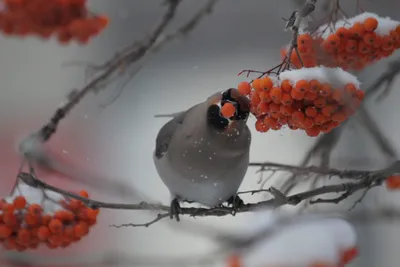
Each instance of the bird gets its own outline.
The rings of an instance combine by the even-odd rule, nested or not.
[[[171,220],[174,216],[178,222],[181,210],[180,203],[185,202],[192,203],[194,202],[209,207],[216,207],[226,202],[236,207],[245,203],[236,195],[248,169],[251,141],[251,133],[247,125],[247,121],[250,113],[250,100],[245,96],[241,95],[237,89],[230,88],[211,95],[203,102],[197,104],[184,111],[174,114],[172,119],[163,125],[157,134],[153,156],[154,165],[164,185],[169,189],[171,197],[170,214]],[[225,118],[221,113],[221,109],[227,102],[235,105],[235,113],[230,118]]]

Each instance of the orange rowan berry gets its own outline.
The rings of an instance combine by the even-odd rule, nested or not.
[[[328,117],[332,116],[335,111],[337,110],[337,106],[335,105],[329,104],[331,105],[327,105],[321,109],[321,113],[326,116]]]
[[[358,42],[355,40],[348,40],[346,47],[346,52],[351,53],[353,53],[357,51],[358,47]]]
[[[48,242],[53,245],[58,246],[60,246],[62,244],[63,240],[62,236],[60,235],[52,235],[48,238]]]
[[[315,137],[319,135],[320,133],[320,127],[316,126],[313,126],[313,127],[306,129],[305,130],[307,135],[311,137]]]
[[[356,90],[355,94],[357,98],[361,101],[365,98],[365,92],[363,90],[357,89],[359,90]]]
[[[264,124],[268,127],[272,129],[276,129],[277,128],[279,124],[277,119],[270,117],[268,117],[268,116],[264,118]]]
[[[386,180],[386,185],[387,189],[391,190],[395,190],[400,189],[400,175],[391,175],[393,176],[389,176]]]
[[[89,198],[89,195],[87,191],[85,190],[81,190],[79,193],[80,196],[85,198]]]
[[[336,35],[341,39],[347,39],[349,37],[350,33],[348,29],[344,27],[341,27],[336,30]]]
[[[74,236],[74,228],[72,227],[66,227],[64,230],[63,234],[65,238],[66,239],[68,240],[73,238]]]
[[[332,95],[332,99],[336,100],[339,104],[340,103],[343,101],[343,92],[341,90],[337,89],[333,91]]]
[[[345,85],[345,90],[349,95],[354,96],[356,94],[357,88],[353,83],[349,83]]]
[[[293,90],[292,89],[291,94],[292,99],[297,100],[301,100],[303,99],[305,95],[304,93],[297,90]]]
[[[381,47],[382,50],[388,52],[392,52],[394,48],[394,44],[392,39],[388,36],[386,36],[382,38],[382,42]]]
[[[258,93],[259,97],[262,102],[266,102],[268,103],[272,101],[272,100],[268,91],[262,91],[259,94]]]
[[[252,106],[257,106],[261,101],[261,100],[258,93],[256,92],[252,92],[250,95],[250,102]],[[71,200],[68,208],[71,210],[77,210],[75,209],[79,208],[79,203],[77,203],[77,200]]]
[[[24,196],[17,196],[13,201],[13,203],[16,209],[24,209],[26,205],[26,200]]]
[[[377,38],[377,37],[376,33],[372,32],[368,32],[370,33],[366,33],[363,38],[364,42],[368,45],[374,46],[372,45],[376,42]]]
[[[370,53],[371,49],[370,46],[363,41],[359,41],[358,46],[358,52],[362,54],[365,54]]]
[[[269,127],[265,124],[263,119],[258,119],[255,124],[255,127],[258,132],[267,132],[269,129]]]
[[[269,104],[265,102],[261,102],[257,107],[257,115],[263,115],[269,112]]]
[[[24,218],[26,223],[27,223],[28,226],[38,226],[36,225],[40,224],[40,216],[36,216],[32,214],[28,214],[30,213],[26,214]]]
[[[315,92],[316,93],[320,91],[322,85],[321,84],[318,80],[313,79],[309,81],[310,87],[309,91],[311,92]]]
[[[61,221],[70,221],[74,220],[74,215],[71,211],[63,210],[59,210],[55,212],[54,217],[55,219],[59,219]]]
[[[284,105],[280,106],[280,113],[285,116],[290,116],[293,112],[294,111],[292,107],[291,106],[287,106]]]
[[[307,107],[305,110],[305,114],[309,117],[315,117],[318,113],[317,109],[314,107]]]
[[[378,35],[376,35],[376,39],[372,46],[375,48],[378,48],[376,49],[380,48],[383,43],[383,37],[382,37]]]
[[[357,22],[353,24],[353,26],[349,29],[350,31],[350,36],[352,36],[354,38],[360,38],[364,35],[365,31],[363,23]]]
[[[308,92],[304,95],[304,99],[307,100],[311,101],[316,99],[318,97],[318,93],[314,92],[310,92],[312,91]]]
[[[273,85],[273,82],[271,78],[269,77],[265,77],[261,79],[261,88],[265,90],[269,90],[272,89]]]
[[[313,42],[313,38],[310,34],[304,33],[305,34],[300,34],[297,38],[297,42],[299,45],[310,46],[311,46]]]
[[[272,114],[279,113],[280,109],[280,105],[275,103],[270,103],[269,106],[269,110],[270,114]]]
[[[272,100],[276,103],[280,103],[280,101],[282,97],[282,92],[280,87],[273,87],[270,92],[270,96]]]
[[[357,257],[358,253],[358,249],[354,247],[349,249],[348,249],[342,252],[341,255],[341,261],[340,259],[341,264],[347,265],[348,264],[356,257]]]
[[[316,114],[318,115],[314,117],[314,123],[318,125],[320,125],[326,123],[328,121],[329,121],[330,118],[320,113],[318,114]]]
[[[0,224],[0,239],[5,239],[11,236],[12,234],[12,229],[6,225],[2,224]]]
[[[49,226],[50,231],[53,233],[61,233],[63,226],[62,222],[58,219],[52,219],[49,223],[48,228]]]
[[[15,210],[15,205],[12,203],[3,203],[2,205],[2,209],[3,213],[13,213]]]
[[[109,23],[109,18],[106,16],[98,16],[95,18],[97,23],[98,23],[101,28],[105,28]]]
[[[239,83],[237,88],[240,94],[245,95],[249,95],[251,91],[251,87],[250,83],[246,82],[241,82]]]
[[[286,125],[288,121],[288,116],[284,116],[286,115],[282,116],[278,119],[278,122],[282,125]]]
[[[300,80],[296,82],[295,87],[296,90],[302,93],[306,93],[306,92],[310,91],[310,82],[309,82],[305,80]]]
[[[346,113],[340,110],[338,111],[337,111],[332,115],[332,119],[333,121],[342,122],[346,120],[347,118]]]
[[[323,108],[326,104],[326,98],[324,97],[319,97],[313,101],[313,104],[318,108]]]
[[[13,213],[4,213],[3,216],[3,221],[5,225],[10,227],[14,227],[18,225],[18,220],[15,214]]]
[[[326,42],[328,43],[330,47],[335,48],[337,48],[340,44],[340,37],[336,34],[332,34],[330,35],[326,38]]]
[[[28,244],[30,240],[31,235],[28,229],[24,229],[24,228],[19,230],[17,235],[17,239],[19,242],[20,243],[24,244]]]
[[[261,91],[262,90],[261,83],[261,79],[255,79],[252,83],[252,87],[257,91]]]
[[[74,226],[74,233],[76,237],[82,237],[86,235],[88,233],[89,229],[88,224],[82,221],[78,223]]]
[[[51,220],[52,219],[50,215],[45,214],[45,216],[44,214],[41,218],[41,225],[46,226],[48,225]]]
[[[303,121],[301,123],[302,126],[306,129],[313,127],[314,123],[313,119],[308,117],[305,117]]]
[[[41,214],[43,210],[42,207],[38,204],[31,204],[28,208],[28,213],[29,213],[36,216],[42,215]]]
[[[236,112],[236,108],[232,103],[228,102],[222,106],[220,111],[222,116],[226,118],[230,118],[230,117],[234,116],[235,112]]]
[[[326,97],[330,96],[332,92],[332,89],[329,83],[323,83],[321,86],[321,90],[320,92],[321,96]]]
[[[227,267],[243,267],[243,265],[241,259],[239,255],[234,255],[234,254],[230,256],[229,256],[227,260]]]
[[[290,94],[288,93],[284,93],[283,95],[282,93],[281,103],[284,105],[291,105],[293,101],[293,100]]]
[[[327,122],[325,123],[320,125],[321,132],[325,133],[329,133],[332,129],[333,128],[331,122]]]
[[[364,29],[367,31],[371,32],[375,30],[378,26],[378,20],[376,18],[370,17],[365,19],[363,25],[364,23]]]
[[[281,88],[284,92],[289,93],[291,92],[292,88],[292,86],[289,80],[283,80],[281,83]]]
[[[294,122],[302,122],[304,120],[305,116],[303,112],[301,111],[295,111],[292,113],[292,117],[291,117]]]

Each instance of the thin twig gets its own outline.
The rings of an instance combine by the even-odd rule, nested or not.
[[[370,188],[381,185],[390,175],[400,173],[400,160],[386,168],[378,170],[364,172],[363,179],[351,182],[345,182],[340,184],[323,186],[307,191],[287,196],[275,188],[270,188],[269,191],[273,196],[271,199],[255,203],[249,203],[235,209],[235,213],[249,212],[259,208],[276,208],[285,205],[296,205],[305,200],[330,193],[345,194],[350,195],[360,190]],[[22,181],[34,187],[49,190],[63,195],[70,198],[79,200],[89,207],[96,209],[100,208],[107,209],[132,210],[142,210],[163,211],[166,213],[170,211],[170,207],[163,205],[154,204],[142,202],[136,204],[114,203],[104,202],[92,199],[88,199],[51,185],[40,180],[33,173],[21,173],[19,177]],[[224,216],[232,214],[232,208],[225,206],[210,208],[181,208],[181,215],[200,216]],[[343,173],[352,173],[358,171],[348,171]]]

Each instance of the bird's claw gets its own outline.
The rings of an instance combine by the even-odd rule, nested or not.
[[[175,216],[176,221],[180,221],[179,215],[181,212],[182,211],[178,200],[179,199],[175,198],[171,201],[170,208],[170,219],[173,219]]]
[[[244,204],[244,202],[239,196],[235,195],[231,197],[227,200],[228,205],[232,205],[232,208],[234,212],[238,209],[242,207]]]

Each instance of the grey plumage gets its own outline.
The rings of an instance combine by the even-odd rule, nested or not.
[[[207,116],[210,106],[221,100],[221,92],[209,97],[205,102],[198,104],[179,114],[164,125],[159,132],[156,139],[156,145],[153,157],[157,171],[162,180],[171,192],[171,196],[180,200],[194,201],[207,206],[215,206],[220,204],[235,195],[246,173],[249,161],[249,152],[251,140],[251,133],[246,125],[247,117],[233,121],[231,125],[225,129],[219,129],[212,125]]]

